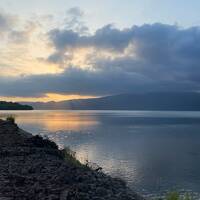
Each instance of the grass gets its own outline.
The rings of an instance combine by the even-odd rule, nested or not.
[[[171,192],[166,195],[167,196],[163,198],[159,198],[159,200],[192,200],[192,197],[188,194],[180,195],[178,192],[174,191],[175,192]]]
[[[65,147],[65,148],[61,150],[63,157],[66,162],[70,163],[75,166],[80,167],[87,167],[87,166],[83,164],[78,160],[77,160],[76,156],[76,152],[72,151],[69,147]]]
[[[76,152],[72,151],[69,147],[66,147],[62,150],[61,151],[63,155],[64,160],[68,162],[73,164],[75,166],[82,167],[96,171],[100,172],[101,170],[102,172],[102,168],[95,163],[92,163],[87,160],[86,159],[84,164],[79,161],[76,156]]]
[[[55,150],[55,155],[57,155],[67,162],[68,163],[76,167],[80,167],[89,168],[85,163],[85,165],[80,162],[76,157],[76,152],[72,151],[69,147],[65,147],[64,149],[60,150],[59,149],[56,143],[48,138],[47,136],[44,137],[37,135],[28,139],[29,142],[31,143],[36,147],[42,148],[46,148]]]
[[[10,122],[15,123],[15,117],[13,116],[9,116],[5,119]]]
[[[58,151],[55,151],[55,155],[57,155],[67,162],[68,163],[74,166],[79,167],[83,167],[88,168],[88,166],[81,163],[76,157],[76,152],[72,151],[69,147],[65,147],[64,149],[60,150],[59,149],[56,143],[48,138],[47,136],[41,137],[43,136],[35,135],[27,140],[35,146],[41,148],[46,148],[56,150]]]
[[[172,193],[168,193],[166,197],[166,200],[179,200],[180,198],[180,196],[178,192],[170,192]]]

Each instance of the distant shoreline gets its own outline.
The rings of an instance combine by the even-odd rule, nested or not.
[[[33,110],[34,108],[32,106],[28,105],[24,105],[19,103],[9,102],[4,101],[0,101],[0,110]]]
[[[119,110],[152,111],[158,111],[162,110],[169,111],[200,111],[200,93],[194,92],[181,92],[175,93],[171,92],[159,92],[155,93],[142,93],[124,94],[95,98],[83,99],[79,99],[69,100],[57,102],[52,101],[50,102],[22,102],[22,103],[30,105],[37,110],[61,110],[59,109],[68,110]]]

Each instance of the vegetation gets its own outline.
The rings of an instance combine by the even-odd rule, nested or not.
[[[10,102],[0,101],[0,110],[33,110],[33,107],[28,105],[22,105],[18,103],[16,103]]]
[[[189,194],[181,195],[177,192],[175,191],[173,192],[168,193],[164,199],[165,200],[192,200],[192,198]]]
[[[15,117],[13,116],[8,116],[6,119],[6,120],[11,122],[14,123],[15,123]]]
[[[74,165],[75,166],[83,167],[83,166],[87,167],[87,165],[83,165],[81,162],[76,159],[76,152],[72,151],[69,147],[66,147],[62,150],[61,150],[63,157],[65,161],[70,163]]]
[[[87,165],[81,164],[81,162],[77,160],[76,156],[76,152],[72,151],[69,147],[65,147],[65,148],[57,152],[58,148],[57,144],[53,141],[50,140],[47,136],[43,137],[39,135],[37,135],[28,139],[28,142],[32,144],[36,147],[42,148],[53,149],[55,150],[54,154],[62,158],[67,162],[77,167],[87,167]],[[7,119],[8,120],[13,119],[11,118]]]

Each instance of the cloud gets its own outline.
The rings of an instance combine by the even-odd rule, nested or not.
[[[52,43],[58,51],[68,50],[68,49],[84,47],[92,47],[111,50],[116,51],[123,51],[128,45],[132,39],[134,34],[133,29],[128,29],[120,30],[115,28],[111,25],[109,24],[100,29],[97,30],[94,35],[81,35],[80,33],[76,32],[71,29],[63,29],[65,30],[58,29],[54,29],[49,32],[49,38]]]
[[[137,74],[131,75],[121,71],[93,71],[80,69],[73,67],[66,70],[62,73],[55,75],[50,74],[46,75],[37,75],[25,77],[23,78],[10,80],[9,82],[5,79],[0,81],[0,94],[6,96],[42,96],[46,93],[50,93],[53,91],[54,93],[73,94],[88,95],[86,94],[94,95],[98,95],[116,93],[129,92],[131,85],[135,87],[140,83],[144,84],[147,80],[143,77]],[[119,81],[123,78],[123,82]]]
[[[21,74],[31,74],[46,73],[46,71],[50,73],[51,71],[55,72],[58,67],[53,65],[49,66],[45,65],[43,62],[38,60],[37,57],[44,55],[48,55],[48,49],[45,40],[46,36],[43,32],[44,30],[41,24],[39,18],[35,17],[26,18],[7,13],[0,10],[0,35],[1,39],[0,48],[1,53],[0,62],[0,68],[1,72],[0,75],[0,79],[4,76],[18,76]],[[37,69],[40,68],[40,70]]]
[[[8,35],[8,38],[10,42],[18,44],[23,43],[28,43],[29,41],[29,40],[35,31],[37,29],[38,25],[36,22],[28,20],[29,21],[26,21],[24,26],[22,27],[24,28],[18,29],[16,27],[11,29]]]
[[[66,12],[74,18],[81,17],[85,16],[84,15],[84,12],[78,7],[73,7],[71,8]]]
[[[181,78],[192,76],[199,72],[200,56],[200,27],[194,27],[186,29],[182,29],[177,26],[161,24],[157,23],[152,25],[148,24],[141,26],[135,26],[126,29],[120,30],[110,25],[105,26],[102,28],[97,30],[93,35],[87,36],[83,36],[78,33],[71,30],[64,30],[54,29],[49,33],[50,39],[56,50],[55,54],[57,59],[63,59],[65,53],[80,48],[87,48],[92,47],[96,49],[100,49],[103,51],[112,53],[116,52],[120,53],[120,56],[113,59],[106,59],[103,57],[98,58],[97,60],[91,59],[95,68],[99,67],[100,63],[104,63],[104,67],[121,66],[124,70],[135,71],[151,77],[153,78],[159,75],[164,78]],[[129,50],[128,55],[124,53],[128,48]]]
[[[200,80],[199,76],[200,72],[200,27],[194,27],[183,29],[177,26],[157,23],[155,24],[147,24],[140,26],[134,26],[124,29],[119,29],[111,25],[107,25],[99,29],[92,34],[84,34],[68,28],[63,29],[55,28],[48,33],[49,40],[55,51],[47,58],[48,62],[63,64],[65,59],[74,59],[68,55],[76,55],[80,49],[93,48],[92,53],[86,55],[85,59],[89,64],[89,68],[82,65],[67,65],[62,73],[54,74],[32,75],[14,79],[0,79],[0,94],[6,96],[43,96],[47,93],[78,94],[81,95],[104,95],[122,93],[128,93],[146,91],[200,91]],[[74,11],[78,15],[82,14]]]
[[[16,17],[5,13],[1,11],[0,14],[0,33],[4,33],[11,30],[15,24],[17,20]]]
[[[67,10],[65,19],[64,20],[64,25],[65,29],[70,29],[76,32],[83,33],[87,33],[89,29],[88,28],[85,24],[84,19],[83,21],[85,14],[83,10],[82,10],[78,7],[73,7],[68,10]]]
[[[21,20],[18,16],[9,14],[2,11],[0,11],[0,34],[4,39],[5,42],[11,43],[15,44],[14,43],[18,44],[28,42],[29,38],[34,31],[36,24],[32,21],[25,21],[25,25],[23,24],[23,20]]]
[[[111,69],[107,70],[94,71],[81,69],[73,67],[70,67],[62,73],[58,74],[49,74],[28,76],[17,79],[12,80],[2,79],[0,81],[0,94],[4,96],[36,97],[43,97],[47,93],[71,94],[84,95],[97,95],[97,96],[123,93],[127,93],[155,91],[186,91],[195,90],[199,89],[199,84],[185,80],[180,81],[172,80],[171,81],[158,79],[153,79],[146,76],[141,73],[131,72],[130,73],[125,70],[120,69],[116,70]]]
[[[198,45],[200,32],[198,27],[194,27],[186,29],[180,29],[179,27],[172,25],[167,25],[158,23],[150,25],[148,24],[141,26],[133,26],[133,27],[121,30],[116,28],[111,25],[107,25],[102,28],[98,29],[93,35],[83,35],[70,29],[54,29],[49,32],[49,38],[51,42],[55,47],[57,51],[66,49],[66,50],[74,48],[85,47],[90,47],[100,48],[106,50],[115,51],[119,51],[123,52],[130,44],[134,44],[136,47],[135,49],[138,56],[145,57],[151,61],[161,62],[159,61],[163,60],[167,60],[162,58],[170,55],[169,59],[173,59],[171,53],[177,53],[178,56],[196,56],[200,50]]]

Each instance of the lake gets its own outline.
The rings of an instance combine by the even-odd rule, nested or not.
[[[161,195],[168,191],[174,190],[192,192],[195,198],[199,198],[200,190],[200,112],[152,111],[64,111],[60,110],[52,111],[39,111],[0,111],[0,117],[4,118],[11,115],[15,116],[16,120],[20,127],[30,132],[47,136],[56,142],[60,147],[69,146],[73,150],[77,152],[77,157],[80,161],[84,162],[88,160],[103,167],[103,171],[113,176],[120,177],[127,181],[130,187],[146,196],[152,197],[159,194]]]

